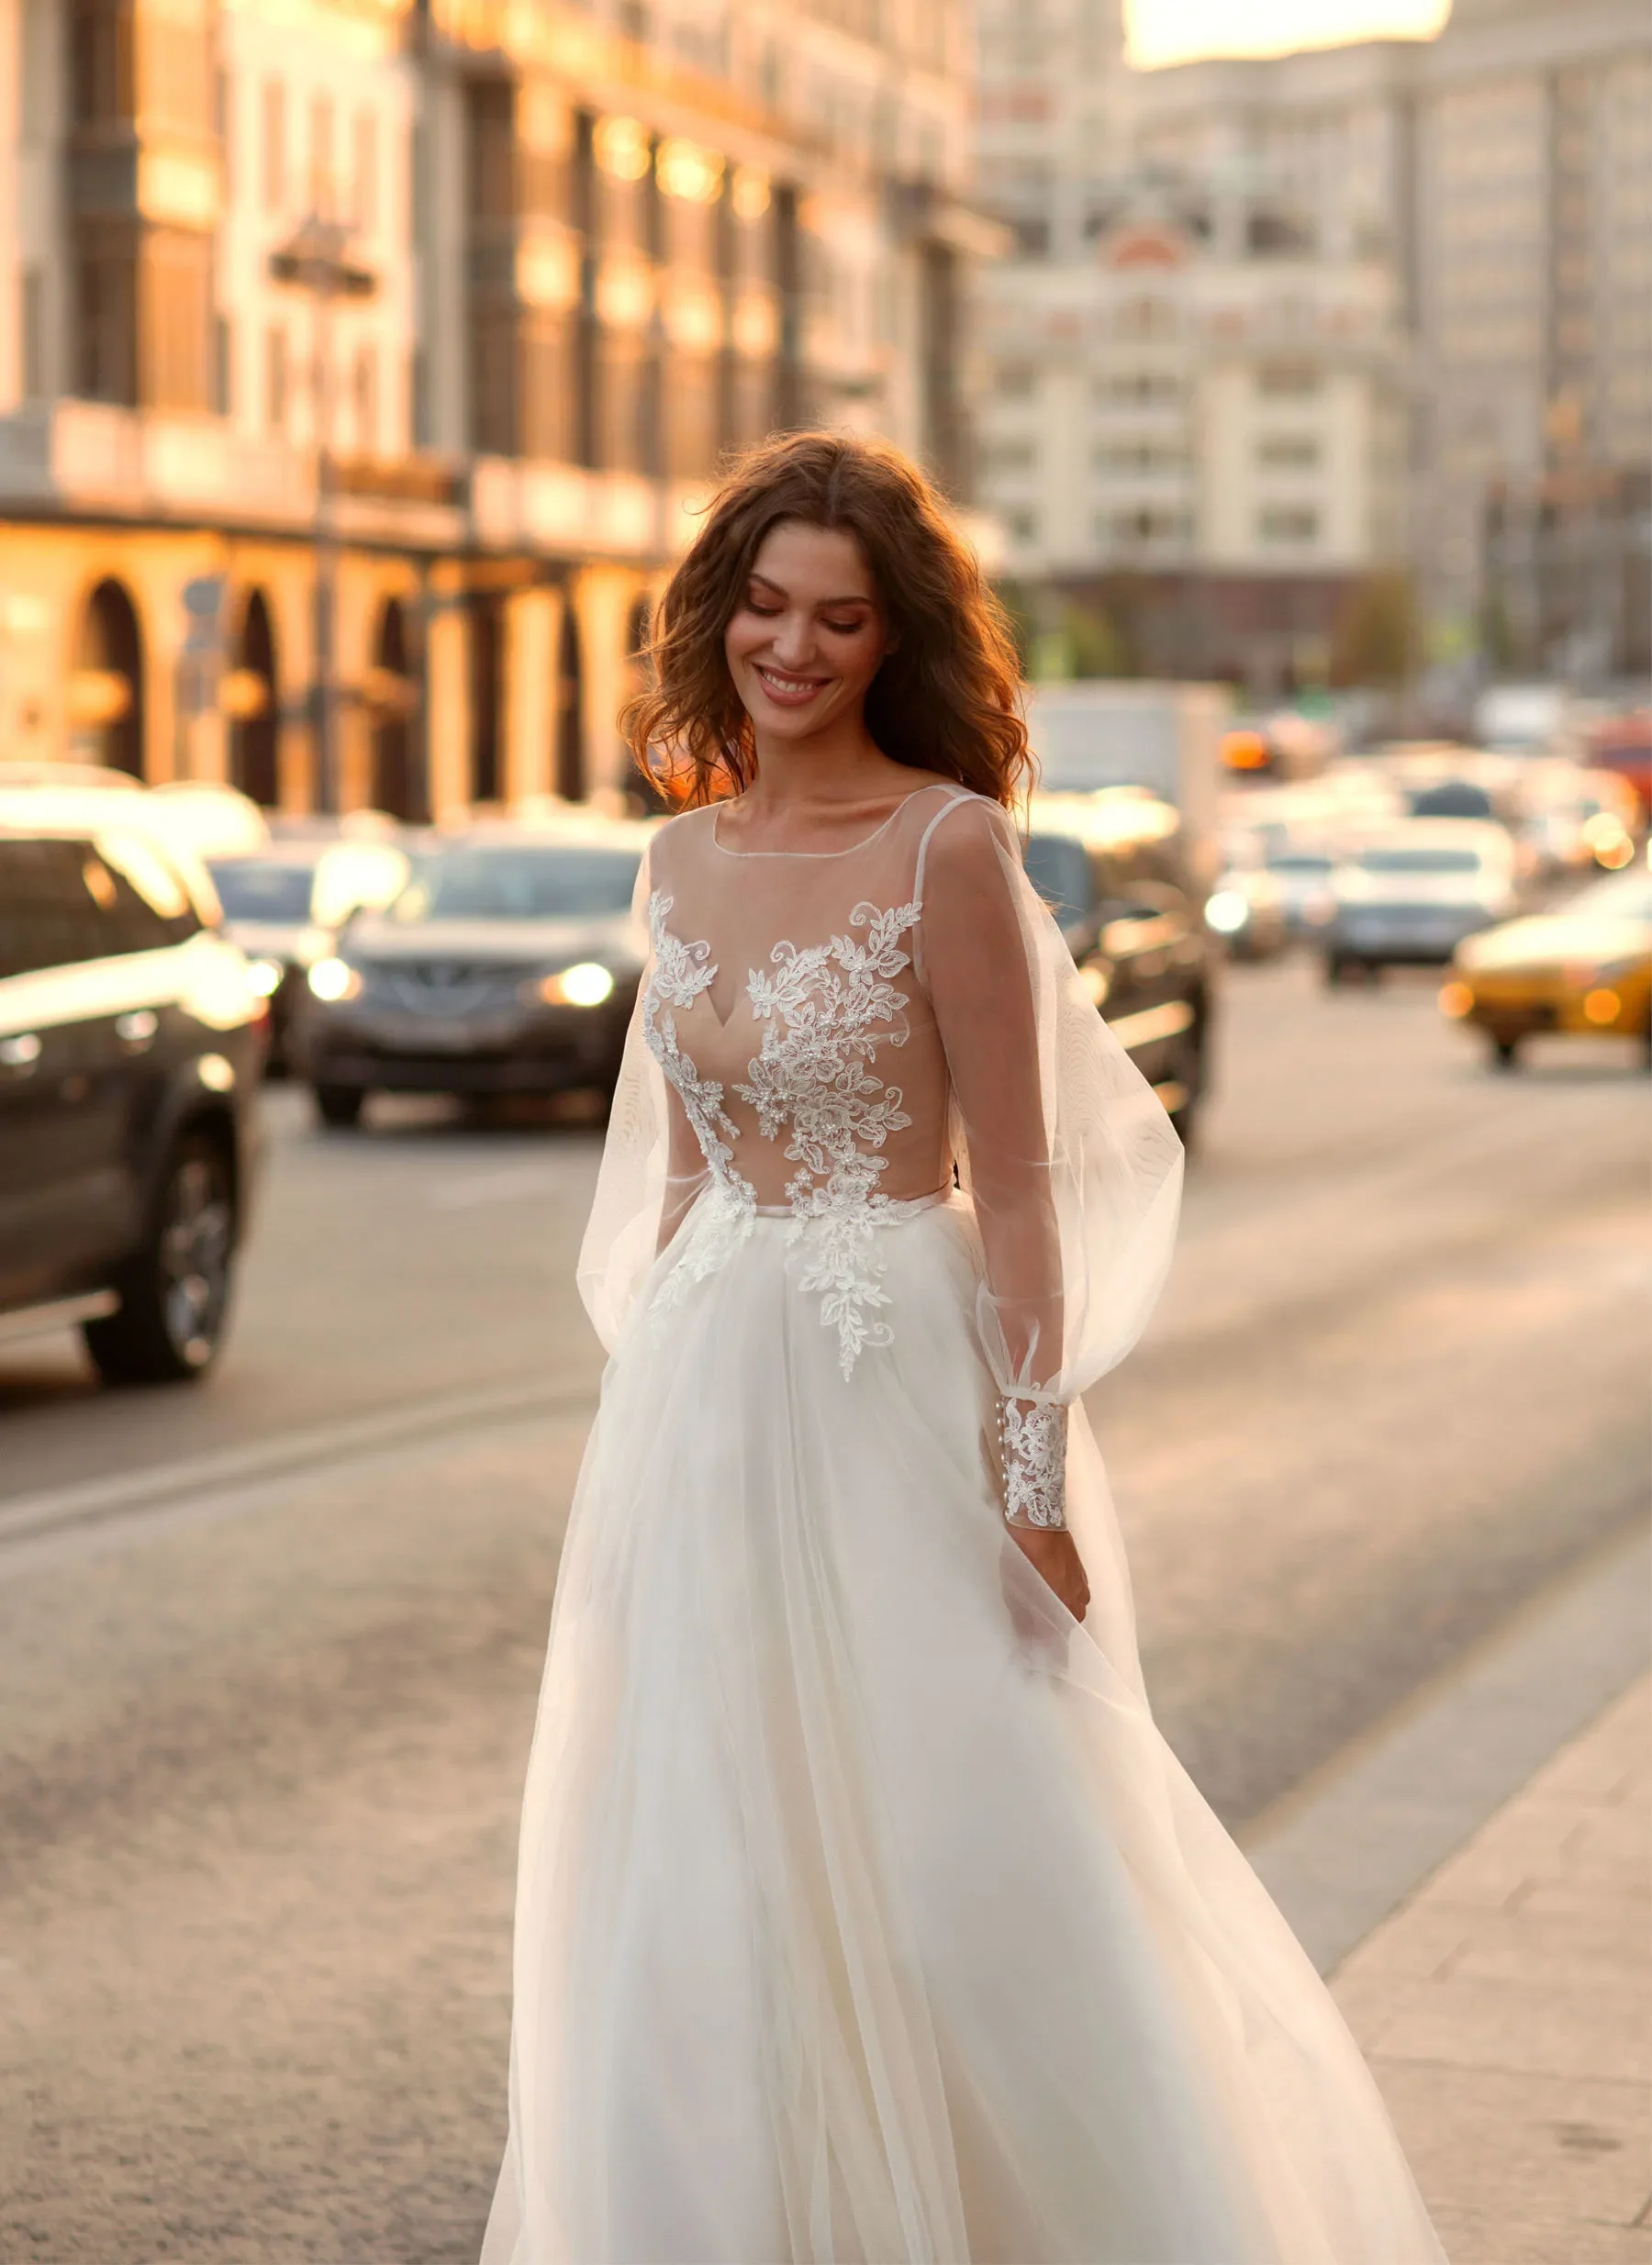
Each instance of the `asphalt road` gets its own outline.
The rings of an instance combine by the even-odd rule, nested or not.
[[[424,2265],[473,2259],[501,2139],[513,1831],[559,1534],[601,1365],[569,1283],[597,1138],[578,1122],[480,1128],[408,1103],[360,1137],[313,1132],[296,1094],[273,1094],[267,1181],[229,1356],[195,1394],[97,1395],[66,1339],[0,1355],[0,2257],[61,2265],[173,2259]],[[1646,1107],[1629,1054],[1538,1049],[1529,1072],[1500,1079],[1435,1016],[1425,979],[1328,996],[1294,966],[1237,973],[1228,990],[1220,1084],[1190,1186],[1181,1257],[1155,1330],[1096,1408],[1130,1541],[1149,1679],[1166,1731],[1228,1821],[1240,1827],[1640,1512],[1646,1491]]]

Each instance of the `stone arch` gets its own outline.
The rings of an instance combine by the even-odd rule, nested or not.
[[[262,590],[254,588],[248,597],[238,640],[230,693],[229,767],[231,782],[264,808],[276,808],[280,805],[278,675],[273,629],[269,603]]]
[[[504,772],[503,742],[505,719],[503,691],[504,641],[501,603],[496,594],[474,593],[470,603],[471,717],[471,802],[494,804],[500,799]]]
[[[374,691],[369,799],[373,807],[406,822],[420,822],[427,816],[425,787],[414,730],[419,694],[406,608],[402,599],[389,596],[381,607],[374,646]]]
[[[558,645],[555,694],[554,787],[557,795],[567,800],[583,800],[586,790],[584,737],[583,658],[579,629],[570,594],[564,602]]]
[[[136,605],[126,586],[115,577],[104,577],[90,591],[79,621],[69,692],[70,750],[76,760],[106,765],[141,779],[145,775],[145,672],[142,633]]]

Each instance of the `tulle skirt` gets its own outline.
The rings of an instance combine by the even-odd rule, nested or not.
[[[1077,1627],[1003,1533],[991,1447],[994,1389],[973,1325],[979,1246],[962,1196],[877,1231],[891,1344],[865,1351],[847,1380],[786,1220],[760,1216],[736,1235],[709,1217],[709,1197],[682,1236],[724,1236],[720,1263],[697,1280],[661,1262],[609,1366],[565,1544],[524,1808],[516,1928],[509,2137],[482,2265],[1436,2265],[1442,2256],[1374,2086],[1319,1977],[1155,1728],[1141,1689],[1127,1580],[1099,1459],[1079,1409],[1068,1450],[1071,1513],[1096,1600]]]

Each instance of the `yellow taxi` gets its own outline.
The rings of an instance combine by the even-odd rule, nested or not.
[[[1498,1067],[1514,1067],[1523,1040],[1540,1032],[1638,1038],[1652,1063],[1652,872],[1643,864],[1601,879],[1550,914],[1512,920],[1466,940],[1457,949],[1438,999],[1445,1015],[1484,1031]]]

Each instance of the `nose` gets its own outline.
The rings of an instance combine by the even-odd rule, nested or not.
[[[772,641],[776,662],[785,668],[799,671],[812,656],[814,642],[812,626],[806,615],[788,611],[776,625]]]

